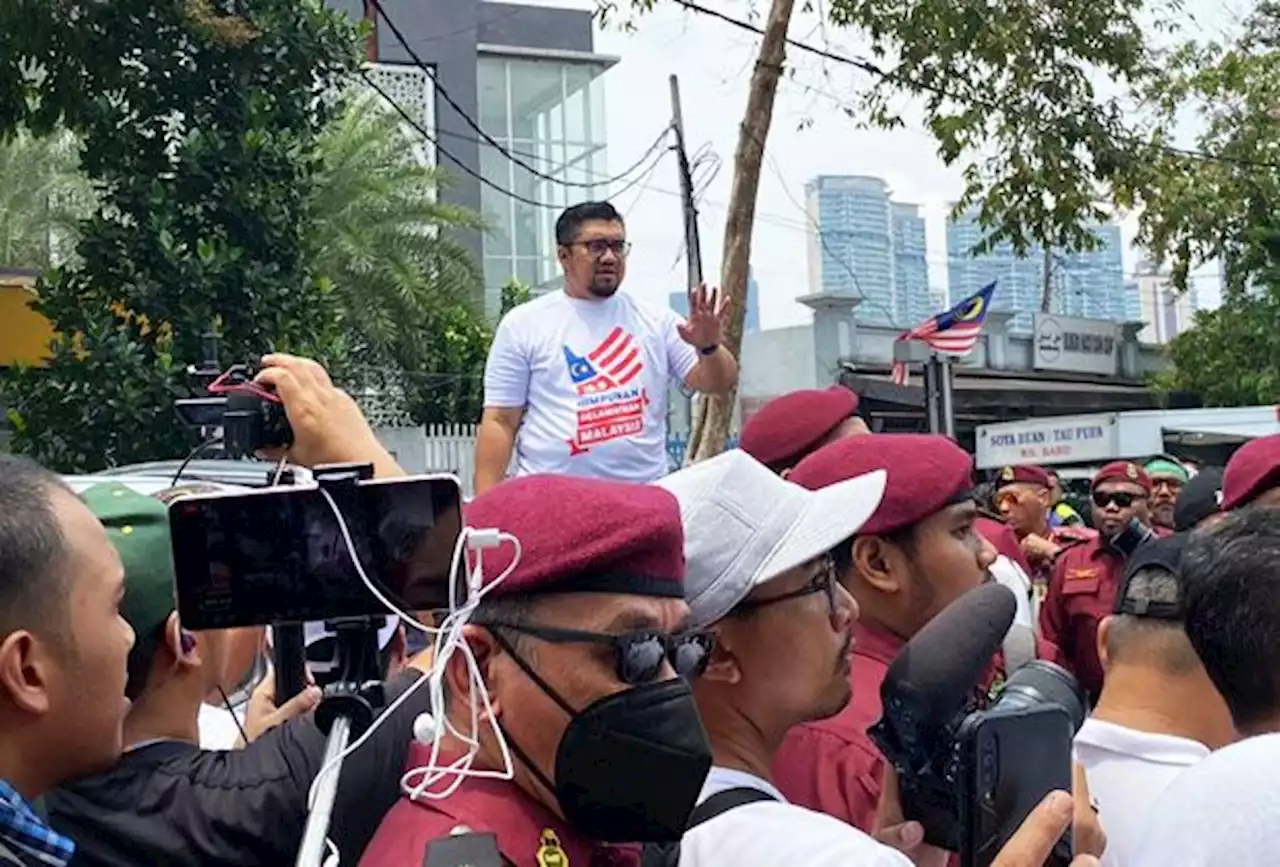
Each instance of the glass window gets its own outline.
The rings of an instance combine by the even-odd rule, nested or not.
[[[486,256],[484,260],[484,277],[486,287],[499,287],[506,283],[514,273],[511,257],[494,257]]]
[[[511,76],[511,122],[513,138],[534,139],[538,137],[540,119],[543,114],[562,103],[562,64],[548,61],[509,60]]]
[[[593,137],[589,135],[590,99],[595,71],[593,67],[585,65],[565,66],[565,90],[566,94],[565,111],[566,122],[565,129],[565,140],[575,143],[592,141]]]
[[[478,123],[488,134],[500,140],[506,139],[509,135],[508,124],[508,98],[506,80],[506,61],[499,58],[481,57],[478,62]]]
[[[520,257],[515,260],[515,275],[525,284],[531,286],[536,286],[543,281],[540,278],[539,267],[540,259],[537,257]]]

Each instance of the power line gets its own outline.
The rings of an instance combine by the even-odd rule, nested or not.
[[[565,206],[561,204],[551,204],[534,200],[511,191],[488,179],[481,173],[470,168],[447,149],[405,109],[400,106],[363,68],[360,73],[365,82],[381,96],[409,126],[466,174],[499,193],[516,201],[535,207],[548,210],[562,210]],[[647,180],[661,160],[663,152],[657,150],[657,144],[661,144],[667,135],[665,129],[663,135],[648,151],[648,156],[652,156],[652,165],[630,182],[615,192],[611,193],[612,198],[623,194]],[[605,182],[601,181],[590,186],[604,186]]]
[[[662,144],[670,128],[670,122],[660,133],[648,150],[631,166],[624,172],[605,181],[595,182],[575,182],[544,173],[518,158],[501,143],[481,127],[451,96],[447,90],[439,81],[434,71],[415,51],[404,34],[386,12],[378,0],[370,0],[376,14],[382,18],[416,66],[428,76],[434,89],[457,114],[488,144],[513,163],[541,179],[568,187],[584,188],[588,189],[621,181],[645,164],[654,151]]]
[[[466,174],[494,190],[519,202],[542,209],[560,209],[564,206],[549,204],[537,201],[508,190],[491,181],[469,167],[446,149],[413,117],[388,94],[363,68],[360,73],[365,82],[372,88],[393,108],[403,121],[416,131],[438,151],[450,160]]]
[[[846,56],[787,37],[785,43],[799,50],[821,58],[853,67],[887,81],[892,81],[912,90],[929,92],[968,106],[984,108],[999,113],[1000,107],[984,100],[966,96],[959,96],[940,86],[913,80],[893,71],[884,69],[868,60]],[[1280,170],[1280,164],[1248,160],[1181,148],[1166,144],[1158,144],[1157,148],[1167,153],[1206,162],[1215,162],[1276,170]],[[673,0],[676,4],[690,11],[713,18],[742,30],[763,36],[765,31],[756,25],[704,6],[690,0]],[[1144,143],[1135,137],[1129,143]],[[1125,144],[1117,141],[1112,144]]]

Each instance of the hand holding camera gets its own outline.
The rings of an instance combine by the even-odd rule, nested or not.
[[[286,448],[262,449],[260,454],[275,461],[285,454],[295,464],[310,467],[326,464],[373,463],[375,478],[405,475],[390,454],[379,442],[355,401],[344,391],[336,387],[323,367],[315,361],[285,354],[272,354],[262,357],[262,369],[253,380],[255,384],[272,390],[279,398],[293,433],[292,444]]]

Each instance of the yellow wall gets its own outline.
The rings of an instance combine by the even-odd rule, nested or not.
[[[29,307],[29,303],[34,297],[34,277],[0,273],[0,366],[9,366],[20,363],[38,365],[43,363],[48,354],[47,346],[54,335],[49,322]]]

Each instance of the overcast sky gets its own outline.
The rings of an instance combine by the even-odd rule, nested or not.
[[[834,95],[854,93],[866,86],[865,73],[789,51],[788,62],[797,66],[794,78],[781,80],[761,181],[752,256],[753,269],[761,288],[761,317],[764,328],[808,322],[808,310],[792,299],[807,292],[806,233],[808,223],[803,209],[804,183],[818,174],[861,174],[884,177],[897,201],[921,204],[928,226],[930,284],[938,290],[946,286],[945,213],[963,189],[959,167],[947,169],[936,155],[936,143],[916,118],[906,129],[889,132],[864,130],[842,112]],[[708,277],[718,279],[734,149],[758,38],[725,23],[660,0],[655,11],[635,20],[635,33],[612,28],[596,33],[596,50],[622,59],[605,77],[610,169],[620,171],[635,161],[670,117],[668,74],[679,75],[689,150],[708,145],[724,162],[701,202],[703,255]],[[646,183],[619,196],[614,203],[624,212],[634,246],[627,280],[629,290],[654,302],[665,301],[667,293],[684,288],[680,200],[674,159],[665,159]],[[1249,0],[1185,0],[1183,16],[1201,31],[1232,29]],[[821,27],[816,16],[797,12],[790,31],[791,37],[841,53],[866,56],[850,34]],[[746,0],[700,0],[740,18],[750,7]],[[1202,296],[1217,300],[1216,278],[1203,275],[1195,282]],[[536,0],[541,5],[572,5],[592,9],[591,0]],[[1134,271],[1140,252],[1125,249],[1126,276]],[[1135,232],[1132,218],[1121,223],[1127,245]],[[767,0],[758,0],[757,7],[767,9]]]

